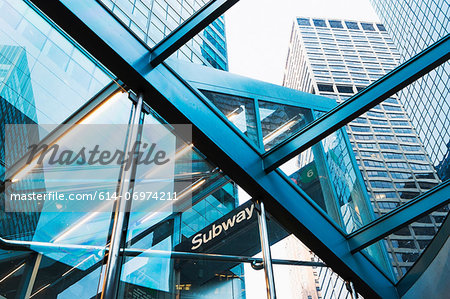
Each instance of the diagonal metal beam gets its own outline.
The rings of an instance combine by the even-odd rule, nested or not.
[[[450,202],[450,180],[447,180],[434,188],[412,200],[404,204],[398,208],[356,231],[348,235],[348,239],[351,251],[355,252],[359,251],[396,231],[401,228],[434,211],[440,207],[444,206]]]
[[[450,33],[446,36],[409,60],[399,66],[363,90],[324,115],[301,130],[268,152],[264,156],[264,166],[266,171],[272,171],[298,154],[302,152],[370,109],[405,87],[414,81],[443,63],[450,58]]]
[[[353,281],[358,291],[366,297],[398,298],[398,294],[391,280],[360,252],[351,254],[344,232],[313,202],[301,191],[295,188],[289,178],[279,171],[268,173],[264,171],[260,154],[240,136],[234,132],[230,123],[221,119],[216,111],[211,109],[209,101],[174,72],[164,63],[152,68],[148,64],[150,52],[130,33],[93,1],[62,1],[31,0],[62,28],[78,41],[86,49],[132,89],[142,91],[154,110],[170,123],[193,123],[192,139],[196,146],[253,197],[263,199],[268,211],[283,225],[303,241],[308,247],[319,255],[323,261],[345,279]]]
[[[225,12],[239,0],[212,0],[205,5],[193,15],[185,21],[156,45],[152,49],[151,61],[150,62],[153,67],[158,65],[191,39],[197,34]]]

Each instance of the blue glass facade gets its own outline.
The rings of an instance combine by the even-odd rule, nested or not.
[[[124,0],[102,0],[105,6],[109,8],[118,18],[144,42],[151,47],[155,46],[159,42],[166,36],[172,32],[175,28],[210,1],[204,0],[136,0],[132,1]],[[228,70],[228,61],[225,32],[225,21],[222,15],[176,52],[172,57],[205,65],[224,70]]]
[[[333,98],[339,102],[343,102],[353,95],[391,70],[398,64],[400,56],[391,39],[382,24],[356,21],[331,20],[303,18],[297,18],[291,37],[291,43],[283,85]],[[369,194],[373,210],[377,217],[381,216],[437,185],[440,181],[437,176],[405,109],[399,101],[401,97],[393,96],[348,124],[347,130],[358,165],[365,182],[365,188]],[[424,246],[418,244],[412,228],[404,228],[409,234],[397,235],[393,234],[385,243],[392,262],[394,272],[397,277],[401,277],[415,262],[412,258],[396,260],[396,254],[417,256]],[[414,223],[414,227],[422,226],[433,227],[429,236],[432,237],[441,223],[440,217],[447,213],[443,211],[434,214],[430,219],[437,219],[427,224]],[[397,240],[410,238],[407,245]],[[339,184],[335,183],[335,189],[339,190]],[[349,223],[350,227],[359,223]]]
[[[439,175],[442,180],[450,178],[450,121],[450,105],[449,84],[450,64],[447,62],[402,91],[401,98],[414,126],[418,133]],[[405,61],[449,33],[450,29],[450,7],[448,1],[443,0],[421,1],[391,1],[391,2],[372,0],[372,4],[400,52],[401,56],[401,61]]]

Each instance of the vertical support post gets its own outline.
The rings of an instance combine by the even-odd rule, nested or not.
[[[353,283],[351,281],[347,281],[345,282],[347,290],[350,292],[351,296],[352,299],[357,299],[358,297],[358,296]]]
[[[25,293],[23,298],[27,298],[26,299],[30,298],[31,294],[33,290],[37,275],[40,265],[42,258],[42,254],[38,253],[30,262],[29,267],[26,266],[25,272],[24,270],[24,275],[26,275],[29,277],[26,277],[27,281],[27,285],[26,286],[24,285],[25,289]]]
[[[265,210],[263,202],[257,199],[257,204],[259,207],[258,220],[260,237],[262,254],[264,267],[266,284],[267,294],[267,299],[276,299],[276,296],[274,279],[272,263],[268,233],[267,226]]]
[[[121,265],[122,260],[120,254],[121,247],[123,247],[126,239],[126,226],[129,214],[127,209],[127,205],[131,204],[131,200],[126,200],[127,194],[132,187],[132,177],[137,163],[133,163],[129,169],[122,167],[120,175],[118,190],[118,198],[115,206],[113,226],[109,248],[101,299],[108,299],[117,298],[118,286],[120,277]],[[125,153],[138,150],[137,146],[139,127],[143,102],[143,95],[139,93],[130,118],[125,149]]]

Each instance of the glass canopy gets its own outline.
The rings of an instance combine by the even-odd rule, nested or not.
[[[0,61],[12,79],[2,76],[2,139],[13,113],[17,124],[42,124],[49,120],[59,125],[52,129],[39,126],[29,132],[13,131],[13,142],[2,141],[0,263],[0,295],[7,297],[41,298],[77,296],[111,298],[244,298],[266,293],[268,298],[282,297],[283,273],[280,267],[319,267],[346,287],[345,296],[396,298],[421,285],[417,273],[424,273],[445,244],[448,233],[448,180],[377,218],[344,126],[429,71],[448,60],[449,34],[338,106],[333,99],[266,83],[168,57],[210,24],[236,1],[217,1],[189,17],[171,34],[159,38],[157,46],[150,50],[132,25],[152,22],[136,15],[120,22],[118,12],[126,10],[124,1],[58,1],[54,3],[32,0],[30,6],[14,1],[0,1],[1,33],[7,43],[0,48]],[[144,125],[162,125],[172,152],[172,165],[159,167],[156,177],[150,167],[137,163],[130,167],[105,165],[100,167],[72,165],[53,167],[46,162],[26,163],[25,155],[30,144],[78,141],[74,127],[92,124],[91,141],[111,143],[139,161],[139,145],[163,138],[156,131],[147,136],[142,130]],[[71,194],[95,194],[99,191],[119,195],[89,211],[62,211],[66,206],[51,202],[19,201],[8,207],[9,194],[20,192],[46,195],[50,191]],[[125,197],[154,191],[156,181],[178,195],[179,201],[164,200],[165,205],[158,207]],[[394,241],[398,244],[406,234],[413,234],[422,253],[390,252]],[[296,244],[305,250],[294,257],[279,255],[276,244]],[[75,182],[70,175],[75,172],[93,175],[96,180]],[[409,269],[391,266],[393,260],[399,265],[417,260]],[[52,63],[64,68],[46,76]],[[188,124],[192,134],[188,134],[174,124]],[[102,125],[114,126],[114,132],[101,130]],[[117,80],[107,85],[112,73]],[[40,154],[33,152],[31,162]]]

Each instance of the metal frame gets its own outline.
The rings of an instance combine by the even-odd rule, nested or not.
[[[261,245],[261,249],[265,274],[266,285],[267,297],[269,299],[276,299],[275,283],[273,271],[272,260],[269,240],[268,229],[267,225],[265,208],[263,202],[257,199],[257,204],[259,209],[258,214],[258,222],[260,238]]]
[[[193,140],[196,146],[250,194],[255,198],[262,198],[269,211],[287,228],[302,240],[307,246],[313,250],[342,277],[353,282],[356,288],[363,296],[374,297],[398,298],[398,294],[393,282],[360,252],[351,252],[345,234],[299,190],[295,188],[287,177],[275,168],[288,159],[312,145],[426,73],[444,62],[449,58],[450,41],[449,34],[440,41],[382,78],[361,92],[311,124],[261,158],[261,153],[256,150],[241,136],[234,131],[231,124],[220,115],[202,95],[176,72],[162,62],[154,68],[149,62],[156,57],[160,57],[146,47],[125,27],[118,23],[111,14],[96,2],[72,1],[67,0],[57,1],[31,0],[37,6],[67,32],[76,38],[79,43],[133,89],[143,91],[144,95],[152,99],[151,103],[152,108],[170,123],[193,123]],[[162,53],[169,53],[182,44],[181,40],[188,40],[211,21],[206,15],[192,17],[192,22],[161,44],[167,43]],[[153,64],[159,64],[156,59]],[[266,92],[274,91],[269,88]]]
[[[158,256],[185,259],[199,259],[223,261],[243,262],[248,263],[259,262],[257,263],[263,262],[263,258],[258,258],[245,256],[225,255],[219,254],[197,253],[170,251],[156,250],[152,250],[137,248],[125,248],[120,250],[120,255],[133,257],[137,256],[146,257],[153,257]],[[7,240],[0,237],[0,248],[4,250],[18,250],[28,252],[42,251],[53,252],[58,252],[76,249],[77,250],[88,250],[109,251],[108,247],[72,244],[57,244],[46,242],[23,241]],[[304,261],[281,259],[272,259],[272,264],[302,266],[323,267],[327,267],[327,265],[321,262]]]
[[[344,102],[314,122],[310,124],[268,152],[264,156],[264,166],[266,171],[272,171],[288,160],[324,138],[389,97],[419,78],[445,62],[450,58],[450,34],[447,35],[434,44],[429,47],[396,68],[378,80]]]
[[[114,217],[112,228],[111,239],[109,243],[108,257],[107,261],[101,298],[115,298],[117,295],[118,285],[119,285],[122,260],[120,256],[120,250],[124,246],[126,238],[126,231],[129,215],[129,207],[132,201],[126,200],[126,194],[132,190],[134,182],[133,174],[137,165],[133,162],[133,169],[128,170],[122,167],[119,177],[119,183],[117,188],[118,200],[115,202]],[[125,152],[138,151],[135,147],[139,137],[139,126],[142,120],[141,116],[143,104],[143,94],[138,94],[136,103],[134,103],[131,114],[127,135],[127,139],[125,148]]]
[[[411,223],[424,216],[434,211],[440,207],[444,206],[450,202],[450,180],[447,180],[432,189],[402,205],[401,206],[358,230],[348,235],[348,240],[351,252],[359,251],[368,246],[389,235],[404,226]]]
[[[313,250],[342,277],[353,281],[358,291],[365,296],[394,298],[398,296],[392,281],[361,253],[351,254],[343,233],[332,221],[324,217],[324,213],[299,192],[285,175],[277,171],[266,173],[262,164],[260,153],[256,151],[243,139],[233,131],[229,122],[221,119],[219,115],[210,109],[208,101],[163,62],[154,69],[148,63],[151,53],[124,27],[117,23],[113,17],[101,6],[93,2],[88,4],[84,1],[57,1],[34,0],[32,1],[69,34],[76,37],[77,41],[131,88],[143,91],[145,98],[151,98],[151,107],[170,123],[193,123],[193,142],[197,147],[236,182],[255,198],[262,198],[268,210],[287,228],[300,238],[307,246]]]

